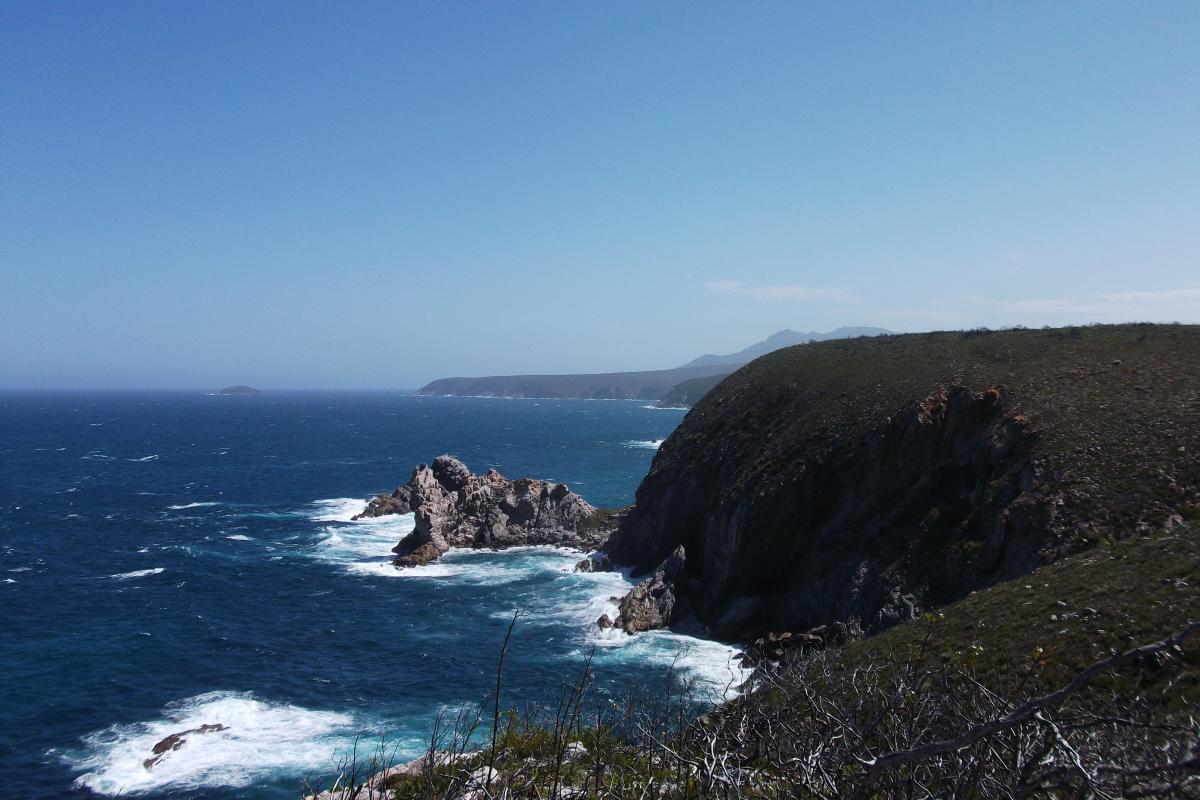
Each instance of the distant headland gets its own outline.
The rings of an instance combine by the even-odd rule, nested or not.
[[[223,395],[259,395],[265,393],[261,390],[247,385],[235,385],[220,389],[218,394]]]
[[[707,354],[674,369],[613,373],[553,375],[513,375],[445,378],[433,381],[417,391],[418,395],[439,396],[470,396],[516,398],[603,399],[638,399],[667,407],[689,407],[724,378],[755,358],[784,347],[818,341],[884,335],[890,331],[873,327],[844,327],[825,333],[783,330],[736,353],[721,355]]]

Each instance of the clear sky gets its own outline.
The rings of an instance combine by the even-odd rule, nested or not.
[[[663,368],[708,352],[734,352],[778,329],[827,330],[842,325],[877,325],[899,330],[1142,320],[1200,321],[1200,3],[594,3],[4,2],[0,11],[0,387],[210,388],[238,382],[270,388],[411,388],[440,376]]]

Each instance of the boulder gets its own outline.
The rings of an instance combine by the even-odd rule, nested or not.
[[[580,761],[587,758],[589,754],[587,748],[580,742],[576,741],[568,744],[565,749],[563,755],[563,761],[570,763]]]

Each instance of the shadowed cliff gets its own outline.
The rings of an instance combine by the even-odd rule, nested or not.
[[[735,372],[701,400],[660,450],[630,512],[609,547],[614,560],[649,572],[683,546],[685,563],[667,592],[671,610],[688,605],[718,638],[745,638],[769,630],[835,626],[844,637],[873,632],[1101,541],[1123,539],[1166,524],[1197,501],[1200,400],[1200,326],[1127,325],[1043,330],[937,333],[815,343],[774,352]]]

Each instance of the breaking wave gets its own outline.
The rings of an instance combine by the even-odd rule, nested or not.
[[[146,722],[115,725],[84,737],[82,751],[61,756],[74,769],[83,771],[74,784],[108,797],[172,788],[193,790],[208,787],[245,787],[279,772],[299,774],[306,770],[328,767],[331,752],[345,751],[361,728],[352,715],[260,700],[248,693],[216,691],[175,702],[163,710],[161,718]],[[167,736],[197,729],[204,725],[225,725],[225,730],[187,734],[178,750],[168,750],[159,761],[148,768],[144,763],[153,756],[153,747]]]

